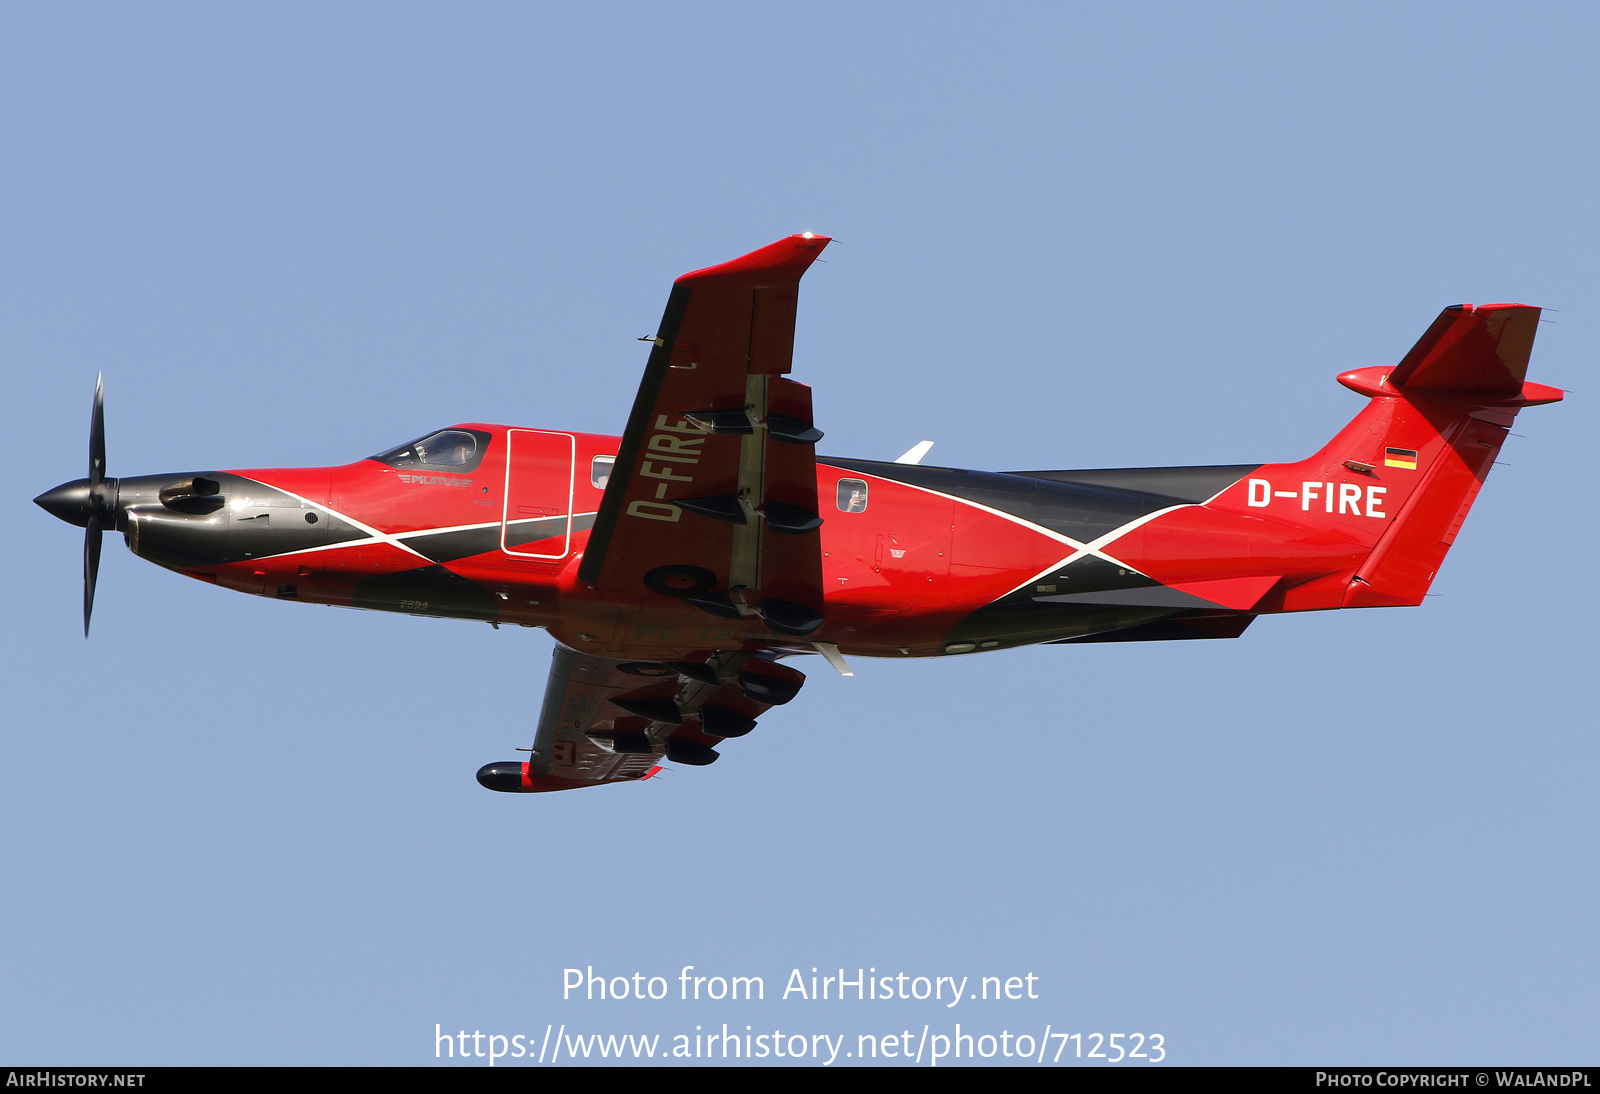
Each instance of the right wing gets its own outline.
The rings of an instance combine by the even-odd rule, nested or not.
[[[727,737],[744,735],[770,706],[793,698],[805,676],[766,657],[730,651],[703,662],[670,663],[625,661],[581,653],[557,644],[530,760],[487,765],[478,772],[479,783],[490,789],[514,792],[540,792],[639,780],[653,776],[663,758],[690,765],[707,765],[719,756],[713,747]]]
[[[791,367],[799,279],[830,240],[807,234],[789,237],[736,260],[681,276],[674,284],[577,576],[621,612],[667,608],[681,617],[683,599],[712,616],[747,621],[783,637],[810,635],[822,621],[821,561],[814,444],[821,435],[812,425],[810,389],[781,376]]]

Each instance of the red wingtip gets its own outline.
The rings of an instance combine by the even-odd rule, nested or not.
[[[678,278],[678,282],[731,281],[758,281],[798,279],[832,239],[828,237],[808,232],[790,236],[730,261],[688,273]]]

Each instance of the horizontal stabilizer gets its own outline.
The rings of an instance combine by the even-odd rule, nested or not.
[[[1062,640],[1050,644],[1074,644],[1238,638],[1257,616],[1245,613],[1211,615],[1158,620],[1141,625]]]
[[[1446,308],[1388,376],[1389,384],[1411,390],[1496,397],[1515,396],[1522,390],[1541,312],[1541,308],[1519,304],[1492,304],[1484,305],[1458,305]]]
[[[1051,603],[1213,609],[1219,606],[1242,611],[1253,608],[1267,591],[1280,579],[1275,575],[1163,584],[1031,597],[1037,603]]]

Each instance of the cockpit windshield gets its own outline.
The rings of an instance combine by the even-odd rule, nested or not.
[[[476,430],[444,429],[370,458],[397,468],[436,468],[462,472],[477,468],[489,441],[489,434]]]

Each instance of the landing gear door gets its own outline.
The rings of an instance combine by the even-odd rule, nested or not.
[[[507,464],[501,544],[502,551],[512,556],[540,560],[561,560],[571,552],[572,512],[576,440],[572,434],[523,429],[507,430]]]

